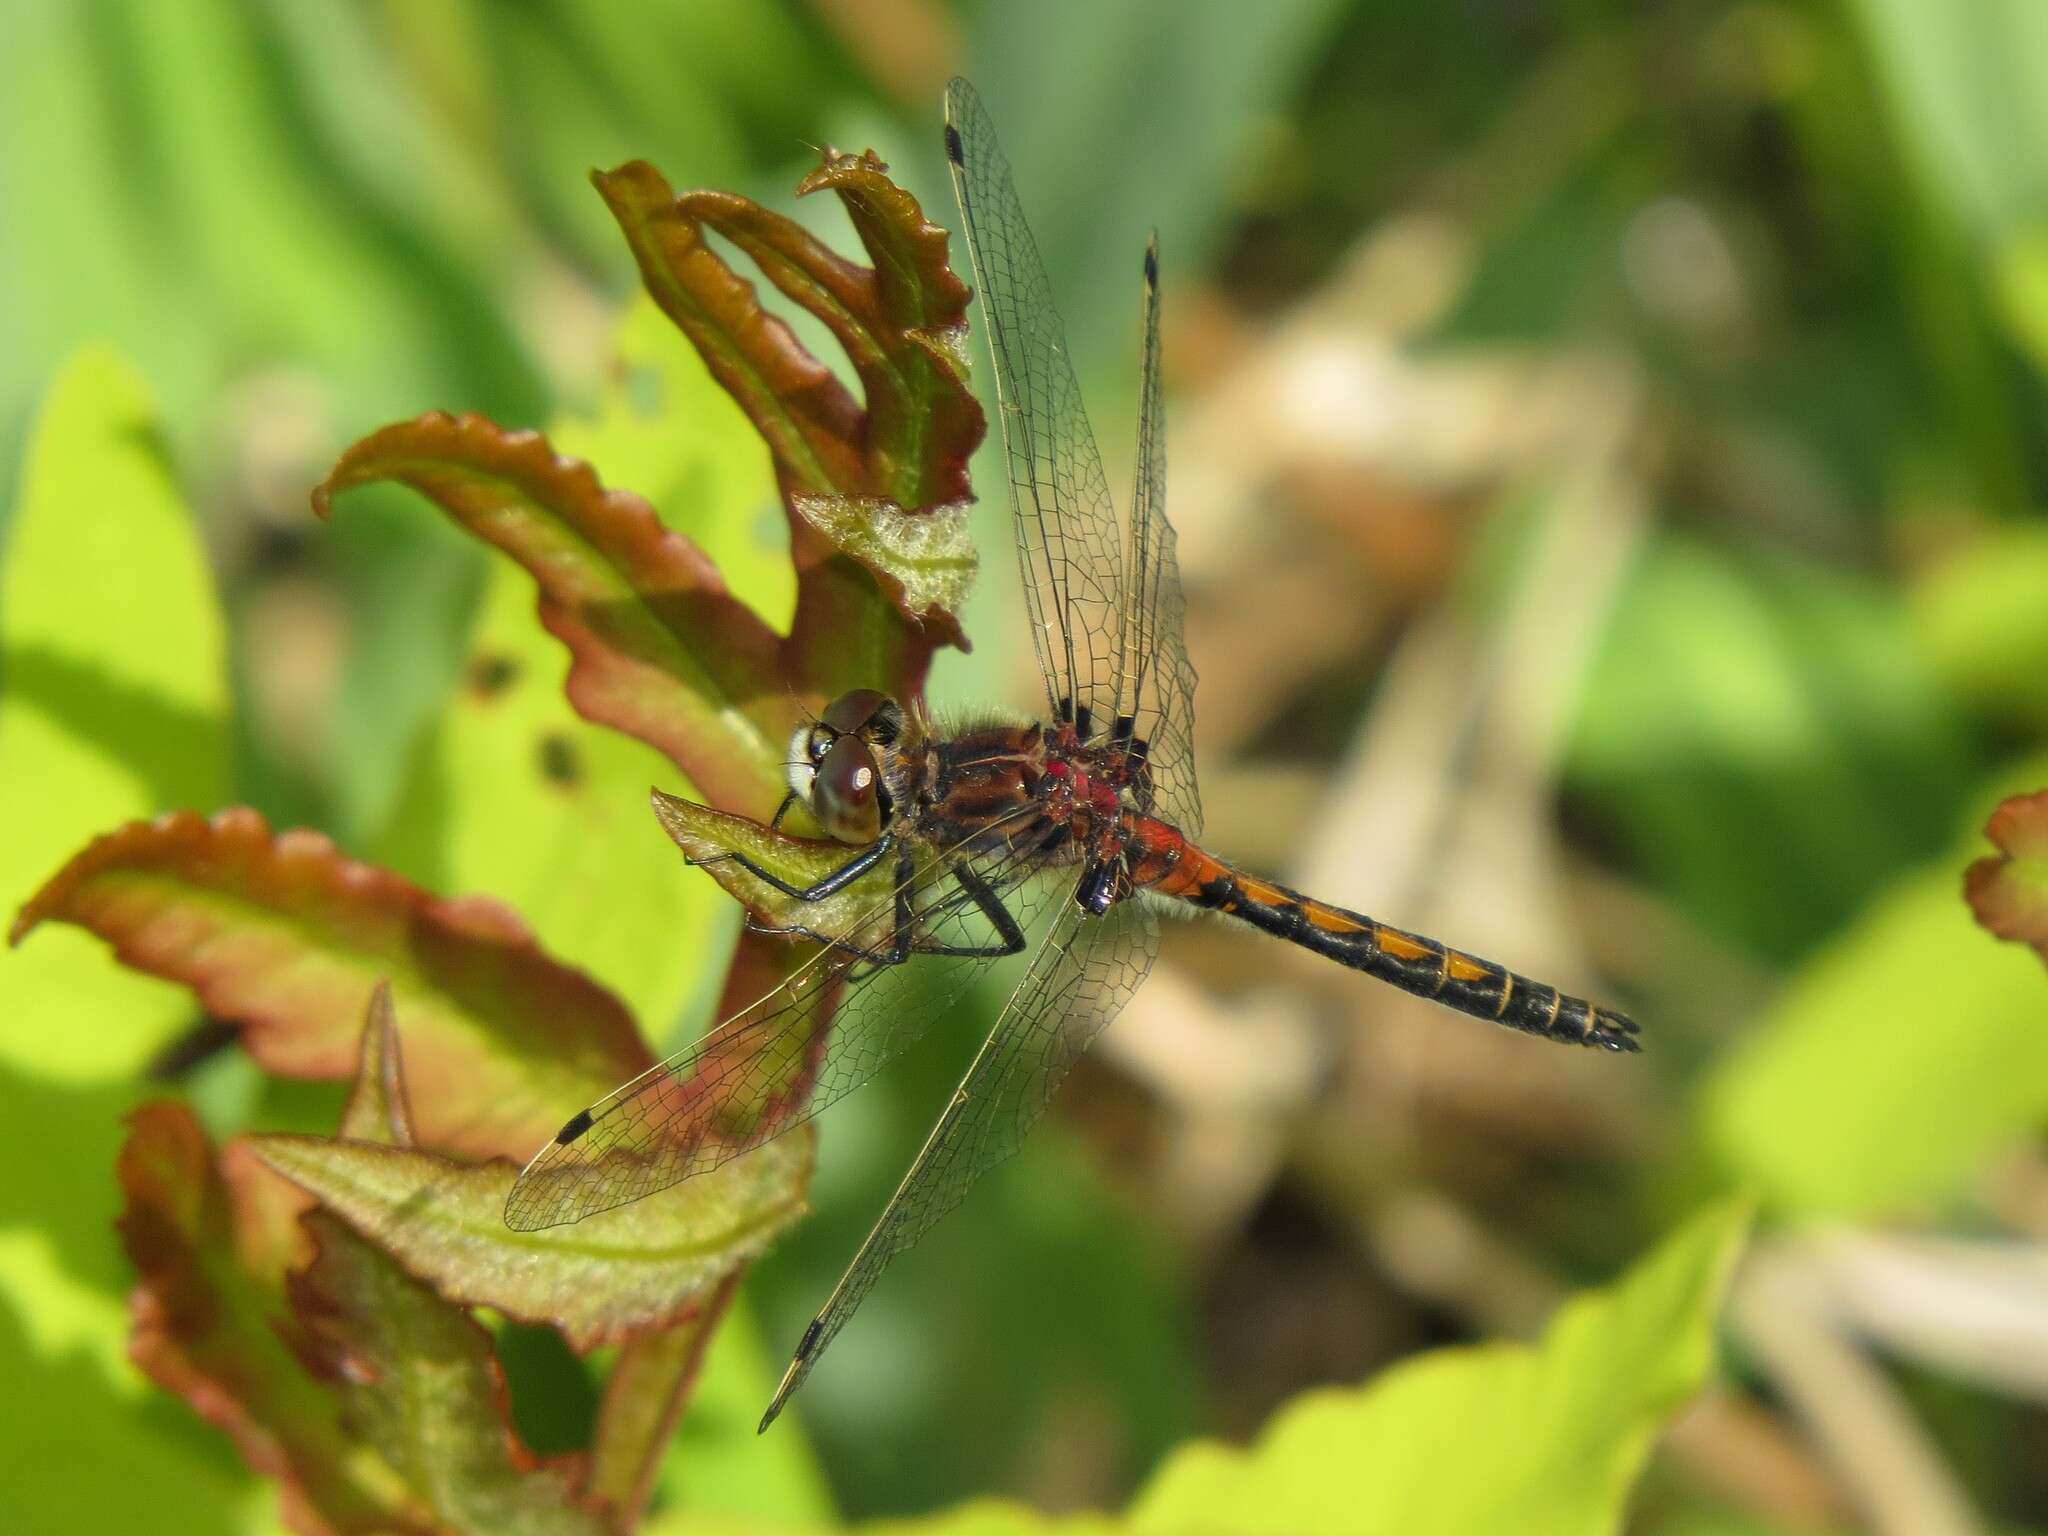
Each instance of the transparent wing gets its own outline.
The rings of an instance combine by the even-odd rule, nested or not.
[[[523,1170],[506,1200],[505,1221],[519,1231],[559,1225],[632,1201],[718,1166],[795,1126],[866,1082],[941,1016],[997,955],[960,956],[932,953],[933,948],[991,948],[1001,935],[952,874],[959,850],[919,850],[909,881],[914,952],[906,964],[881,965],[869,957],[889,949],[898,927],[895,890],[839,937],[847,947],[824,947],[780,985],[683,1049],[572,1118]],[[1029,879],[1039,863],[1036,847],[1023,846],[971,861],[974,871],[1024,928],[1062,893],[1061,882]]]
[[[1089,918],[1073,905],[1063,906],[1001,1017],[939,1119],[921,1152],[803,1340],[761,1423],[766,1429],[894,1257],[915,1245],[930,1227],[957,1206],[978,1176],[1017,1151],[1068,1070],[1095,1037],[1125,1005],[1151,967],[1158,945],[1157,921],[1144,903],[1122,902],[1101,918]]]
[[[972,86],[957,77],[946,90],[946,145],[995,369],[999,419],[1006,448],[1022,580],[1050,706],[1057,714],[1065,703],[1092,711],[1094,723],[1106,730],[1116,712],[1123,541],[1045,270],[986,110]]]
[[[1160,398],[1156,241],[1146,254],[1144,366],[1137,485],[1127,532],[1116,516],[1044,267],[987,112],[971,84],[956,78],[947,91],[947,149],[994,364],[1023,585],[1050,708],[1085,710],[1095,733],[1111,732],[1126,715],[1150,748],[1157,809],[1192,834],[1199,832],[1201,816],[1192,755],[1193,672],[1182,639],[1182,598],[1173,535],[1164,510],[1164,441]]]
[[[1144,262],[1141,389],[1138,446],[1130,526],[1129,585],[1122,631],[1126,658],[1119,670],[1123,693],[1118,712],[1134,716],[1133,735],[1148,743],[1153,785],[1151,809],[1192,837],[1201,834],[1202,817],[1193,750],[1193,701],[1196,678],[1184,641],[1184,600],[1177,562],[1177,540],[1165,509],[1165,437],[1160,370],[1158,244],[1156,231],[1147,245]]]

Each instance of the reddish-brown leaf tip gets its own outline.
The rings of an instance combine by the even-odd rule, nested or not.
[[[2048,961],[2048,789],[2006,799],[1987,820],[1986,836],[2002,852],[1974,861],[1965,873],[1964,892],[1980,924],[2000,939],[2029,944]]]
[[[690,340],[720,383],[741,405],[769,445],[784,482],[815,494],[866,489],[860,447],[863,414],[857,401],[833,373],[806,350],[786,323],[763,308],[753,284],[740,276],[704,241],[701,223],[655,166],[637,159],[608,172],[594,171],[591,179],[621,228],[652,298]]]
[[[347,449],[313,495],[314,510],[325,515],[336,492],[382,480],[404,484],[431,500],[469,532],[513,557],[538,583],[541,620],[572,653],[569,699],[586,718],[633,734],[669,756],[718,802],[753,809],[778,792],[780,745],[787,712],[782,638],[729,590],[716,566],[694,542],[665,525],[649,502],[627,491],[605,487],[589,463],[558,454],[540,432],[507,429],[481,416],[433,412],[382,428]]]
[[[588,976],[548,957],[513,911],[487,898],[439,899],[392,872],[350,860],[326,836],[308,831],[273,832],[259,813],[235,808],[209,820],[189,811],[131,824],[90,844],[35,894],[16,921],[17,936],[52,918],[73,922],[109,941],[122,962],[191,987],[212,1014],[243,1025],[245,1046],[266,1069],[290,1076],[343,1079],[357,1069],[365,996],[379,977],[388,977],[409,1021],[412,1100],[420,1142],[460,1155],[524,1157],[559,1125],[564,1106],[587,1102],[646,1067],[649,1055],[622,1003]]]

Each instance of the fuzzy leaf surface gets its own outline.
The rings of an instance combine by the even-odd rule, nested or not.
[[[968,648],[952,617],[970,592],[979,567],[965,502],[911,513],[892,501],[874,497],[796,495],[790,498],[795,511],[834,547],[870,571],[907,621],[952,628],[951,642],[963,650]]]

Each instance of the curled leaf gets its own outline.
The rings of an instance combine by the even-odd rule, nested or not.
[[[632,247],[650,295],[687,335],[769,444],[790,513],[799,598],[784,663],[792,687],[828,695],[853,686],[885,686],[905,694],[919,687],[935,646],[965,643],[954,609],[972,577],[971,553],[960,548],[961,509],[970,498],[967,463],[985,433],[985,419],[967,383],[964,338],[969,290],[946,264],[948,237],[871,155],[832,155],[800,190],[838,193],[874,263],[872,270],[839,257],[791,221],[730,193],[692,192],[678,198],[657,171],[640,161],[594,177]],[[704,240],[712,227],[747,252],[782,292],[817,315],[843,345],[866,391],[864,411]],[[802,498],[854,499],[806,512]],[[928,518],[940,526],[920,535],[903,526]],[[898,613],[876,604],[877,585]]]
[[[73,921],[109,941],[125,964],[190,986],[210,1013],[244,1025],[247,1049],[267,1069],[290,1077],[345,1078],[356,1069],[364,1001],[375,981],[386,976],[407,1022],[418,1137],[423,1145],[460,1155],[523,1157],[553,1134],[566,1107],[586,1103],[642,1070],[650,1060],[629,1016],[613,996],[589,978],[546,957],[516,914],[484,898],[440,900],[391,872],[350,861],[324,836],[300,830],[275,835],[260,815],[243,808],[207,820],[189,812],[133,824],[96,840],[39,890],[12,925],[14,943],[46,919]]]
[[[2048,961],[2048,789],[2011,797],[2000,804],[1988,821],[1984,832],[2001,853],[1976,860],[1965,873],[1965,895],[1981,926],[2001,939],[2029,944]]]
[[[571,1467],[545,1465],[524,1446],[511,1426],[506,1382],[485,1329],[405,1273],[392,1259],[321,1211],[304,1218],[317,1247],[310,1266],[289,1276],[288,1289],[298,1326],[299,1356],[334,1387],[350,1432],[395,1472],[417,1514],[409,1521],[435,1530],[486,1531],[512,1536],[606,1536],[608,1528],[595,1509],[579,1500]]]
[[[244,1261],[241,1225],[251,1214],[234,1200],[202,1128],[184,1105],[156,1102],[136,1112],[117,1170],[127,1200],[118,1230],[141,1279],[130,1301],[133,1320],[130,1353],[142,1370],[231,1437],[252,1469],[281,1481],[287,1523],[301,1532],[367,1532],[418,1527],[392,1518],[406,1503],[397,1480],[377,1461],[359,1456],[336,1397],[307,1376],[280,1336],[283,1296]]]
[[[791,506],[836,549],[863,565],[877,580],[906,620],[930,626],[963,651],[969,648],[954,615],[970,591],[979,566],[965,502],[912,514],[890,500],[868,497],[792,495]]]
[[[896,865],[887,859],[831,897],[802,901],[758,878],[731,856],[740,853],[788,884],[801,888],[813,885],[843,867],[855,851],[836,841],[796,838],[744,817],[731,815],[657,790],[650,791],[654,812],[684,854],[752,913],[760,926],[843,940],[865,949],[885,948],[894,934],[894,913],[888,901],[896,880]]]
[[[787,701],[782,684],[781,639],[732,593],[698,546],[665,525],[647,502],[625,491],[605,489],[589,465],[556,454],[541,434],[505,429],[481,416],[432,413],[378,430],[349,448],[313,494],[314,511],[327,516],[334,494],[387,479],[408,485],[523,566],[539,585],[541,619],[574,657],[566,692],[585,718],[628,732],[668,755],[711,798],[738,807],[773,805]]]
[[[452,1303],[490,1306],[521,1320],[554,1325],[579,1351],[686,1319],[804,1209],[815,1141],[809,1130],[779,1138],[756,1152],[647,1198],[547,1232],[516,1232],[506,1225],[503,1213],[516,1170],[506,1163],[462,1164],[414,1150],[299,1135],[251,1137],[255,1154]]]
[[[800,196],[827,189],[838,195],[874,265],[864,268],[837,256],[793,221],[729,193],[686,192],[678,205],[744,250],[779,289],[821,319],[844,347],[863,386],[867,413],[867,485],[872,491],[913,512],[972,499],[967,465],[985,432],[985,418],[967,382],[965,339],[971,290],[948,266],[948,232],[927,220],[917,200],[888,177],[886,164],[870,152],[857,155],[833,153],[798,186]]]
[[[712,372],[741,405],[769,445],[785,484],[814,494],[867,488],[859,443],[862,433],[861,408],[837,378],[799,343],[785,322],[762,309],[753,284],[739,277],[704,241],[701,222],[679,203],[672,187],[653,165],[634,160],[609,172],[593,172],[592,179],[627,239],[651,296],[693,343]]]

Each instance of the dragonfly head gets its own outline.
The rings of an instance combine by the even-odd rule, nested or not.
[[[788,758],[790,789],[810,807],[821,828],[832,838],[850,844],[867,844],[879,838],[893,811],[878,748],[888,752],[901,736],[905,716],[896,701],[875,690],[854,690],[834,699],[817,721],[798,726]]]

